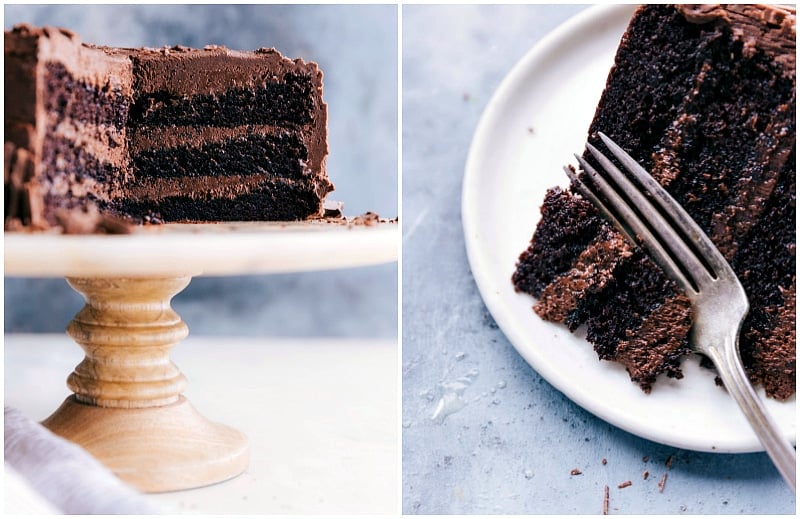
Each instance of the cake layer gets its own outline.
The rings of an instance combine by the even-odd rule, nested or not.
[[[224,188],[203,193],[196,191],[189,194],[161,197],[154,200],[143,199],[137,200],[127,198],[115,200],[109,207],[122,214],[136,215],[166,222],[192,222],[200,220],[219,221],[286,221],[301,220],[316,214],[318,210],[319,196],[314,187],[308,183],[282,182],[265,181],[247,193],[229,196]]]
[[[145,178],[174,178],[210,176],[214,177],[239,176],[251,174],[265,176],[272,178],[304,178],[306,170],[307,151],[297,134],[281,132],[276,134],[251,134],[221,141],[216,141],[193,146],[180,146],[148,149],[132,155],[134,177],[138,180]]]
[[[301,126],[312,122],[314,106],[309,94],[314,90],[311,78],[297,74],[287,73],[280,82],[268,82],[253,89],[247,88],[239,88],[217,93],[196,94],[179,97],[169,92],[161,91],[137,96],[131,111],[130,126],[199,126],[232,127],[244,125],[290,125]]]
[[[585,322],[587,335],[600,359],[623,362],[635,382],[648,391],[658,375],[665,373],[669,376],[681,378],[679,358],[688,353],[686,337],[691,320],[690,303],[640,249],[628,243],[625,238],[600,217],[592,204],[577,195],[555,188],[548,191],[541,209],[542,218],[529,248],[520,255],[512,281],[518,291],[530,293],[538,298],[533,310],[542,318],[563,323],[573,331]],[[634,351],[643,341],[659,346],[651,350]]]
[[[681,377],[680,358],[689,352],[687,334],[691,319],[691,308],[688,300],[678,292],[675,284],[664,275],[641,249],[636,248],[635,252],[627,262],[614,272],[614,279],[601,294],[588,294],[582,317],[586,321],[588,339],[601,359],[619,361],[625,365],[633,381],[638,383],[644,391],[649,391],[656,377],[662,374],[677,378]],[[660,319],[661,315],[669,315],[669,320]],[[633,351],[639,346],[642,351]]]
[[[786,398],[795,392],[794,288],[795,284],[795,127],[794,14],[792,10],[747,6],[652,6],[639,7],[623,39],[589,131],[588,141],[603,149],[596,132],[606,133],[647,169],[690,213],[730,261],[746,289],[751,309],[740,336],[740,349],[750,377],[765,386],[770,397]],[[687,353],[691,313],[689,302],[653,262],[637,247],[629,257],[609,265],[607,257],[586,261],[600,244],[612,251],[614,241],[580,195],[551,189],[542,207],[542,216],[529,247],[520,257],[512,280],[518,291],[529,293],[552,306],[544,316],[551,319],[567,315],[565,321],[572,330],[585,321],[588,338],[601,358],[623,363],[634,381],[647,391],[660,373],[680,377],[680,358]],[[596,283],[575,284],[575,273],[604,275],[601,291]]]

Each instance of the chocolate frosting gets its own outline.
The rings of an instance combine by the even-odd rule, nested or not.
[[[633,246],[619,233],[612,231],[602,236],[582,251],[573,268],[546,286],[539,300],[534,307],[535,312],[544,319],[559,322],[566,322],[570,312],[575,310],[587,292],[600,292],[613,278],[614,270],[628,258],[632,256]]]
[[[793,74],[796,67],[796,12],[794,8],[785,6],[754,4],[692,4],[688,5],[677,5],[676,9],[691,23],[701,24],[714,23],[729,26],[735,36],[743,40],[745,45],[744,50],[745,56],[751,56],[758,48],[773,56],[775,60],[781,63],[785,69]]]

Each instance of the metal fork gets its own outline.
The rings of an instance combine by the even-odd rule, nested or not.
[[[611,184],[580,156],[575,155],[591,182],[584,182],[569,166],[564,169],[583,195],[588,199],[634,243],[641,243],[654,259],[686,294],[692,304],[693,324],[690,333],[690,347],[712,360],[725,387],[740,407],[778,470],[794,492],[796,488],[796,454],[792,444],[782,436],[748,380],[739,357],[738,335],[749,306],[746,294],[736,275],[718,249],[680,205],[668,194],[648,172],[607,136],[600,133],[600,138],[611,153],[637,181],[638,187],[595,147],[587,143],[587,148],[616,186]],[[671,216],[672,224],[661,212]],[[624,199],[617,190],[621,190],[629,201]],[[694,243],[694,247],[687,245],[687,239]]]

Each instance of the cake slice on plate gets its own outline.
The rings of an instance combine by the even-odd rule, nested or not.
[[[651,5],[638,7],[622,39],[588,134],[588,141],[602,148],[597,132],[605,132],[650,172],[678,200],[717,245],[736,272],[748,294],[750,311],[740,336],[741,354],[751,380],[764,386],[769,396],[784,400],[795,393],[796,362],[795,311],[796,271],[795,251],[796,233],[795,186],[796,171],[795,10],[790,8],[746,5],[715,5],[693,6]],[[567,324],[572,330],[585,323],[588,338],[601,359],[622,362],[635,382],[648,392],[660,374],[681,378],[680,360],[689,352],[687,341],[692,318],[689,302],[640,248],[632,246],[575,191],[556,188],[549,190],[541,209],[542,216],[529,247],[520,255],[512,280],[517,290],[537,297],[534,309],[542,318]]]

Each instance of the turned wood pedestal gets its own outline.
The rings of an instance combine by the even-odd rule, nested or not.
[[[229,427],[211,422],[196,411],[188,400],[181,395],[186,386],[186,378],[169,358],[169,350],[188,335],[188,327],[170,307],[170,299],[189,284],[190,277],[168,277],[164,278],[68,278],[69,284],[86,298],[86,304],[69,325],[67,332],[83,349],[86,356],[68,377],[67,386],[74,392],[43,424],[57,434],[81,445],[125,481],[143,491],[156,492],[189,488],[218,482],[235,476],[246,468],[248,460],[248,442],[243,434]]]

